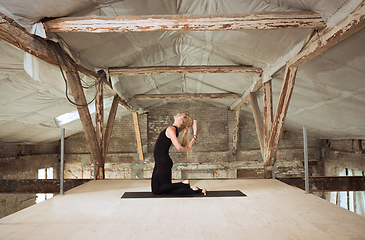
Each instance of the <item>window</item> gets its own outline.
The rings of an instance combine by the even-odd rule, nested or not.
[[[331,202],[344,208],[363,216],[365,216],[365,192],[363,191],[341,191],[337,192],[331,192],[331,196],[330,201]],[[338,168],[338,176],[364,176],[364,172],[362,171],[353,170],[345,168]]]
[[[53,179],[53,167],[48,167],[50,168],[46,168],[38,169],[38,179]],[[36,196],[36,203],[39,203],[44,201],[45,200],[49,199],[53,197],[53,193],[37,193]]]

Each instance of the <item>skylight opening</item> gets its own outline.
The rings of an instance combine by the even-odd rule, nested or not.
[[[77,110],[71,112],[63,114],[55,118],[55,120],[58,126],[61,126],[67,124],[71,122],[79,119],[79,115]],[[104,99],[103,106],[104,104],[104,109],[109,108],[111,107],[113,99],[113,97],[109,98]],[[90,114],[94,114],[96,110],[95,109],[95,104],[90,104],[88,107]]]

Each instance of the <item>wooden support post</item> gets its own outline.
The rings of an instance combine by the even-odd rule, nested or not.
[[[264,131],[263,122],[260,110],[258,104],[257,100],[257,96],[255,92],[252,92],[249,94],[250,98],[250,99],[252,111],[254,117],[256,128],[256,130],[259,141],[262,157],[264,156]]]
[[[273,114],[272,93],[272,85],[271,80],[263,84],[263,101],[264,109],[263,113],[264,117],[264,150],[263,161],[265,162],[269,161],[267,159],[268,156],[265,154],[267,154],[268,144],[272,126],[273,120]],[[271,167],[264,166],[265,170],[265,173],[269,173],[268,174],[267,178],[270,178],[270,173],[269,168]]]
[[[240,114],[240,109],[239,109],[235,111],[235,124],[233,138],[233,149],[232,154],[235,155],[237,154],[238,139],[239,135],[239,130]]]
[[[266,166],[268,171],[266,176],[266,172],[264,177],[270,177],[271,179],[272,170],[276,157],[277,150],[284,125],[285,120],[291,97],[294,86],[295,78],[297,70],[297,67],[292,67],[287,65],[285,72],[284,79],[277,107],[273,124],[268,142],[267,148],[265,149],[265,153],[264,166]]]
[[[87,106],[87,102],[82,88],[81,83],[78,72],[72,67],[71,72],[67,72],[67,80],[71,89],[74,99],[76,104],[78,104],[77,108],[80,118],[90,150],[93,161],[98,165],[102,162],[102,155],[96,138],[96,134],[88,107]]]
[[[112,105],[110,110],[108,119],[105,132],[104,139],[104,153],[103,151],[104,156],[103,157],[105,161],[106,157],[106,156],[109,145],[113,127],[115,119],[116,113],[117,113],[118,105],[119,100],[120,100],[118,95],[115,95],[113,99]]]
[[[135,131],[137,143],[139,158],[140,162],[141,161],[145,158],[143,158],[143,153],[141,139],[139,127],[138,117],[138,113],[136,112],[132,112],[133,116]]]
[[[103,95],[103,91],[102,84],[98,84],[94,87],[96,88],[95,109],[95,118],[96,132],[96,136],[102,157],[102,160],[98,165],[95,173],[97,177],[97,179],[103,179],[105,178],[104,173],[104,165],[105,161],[104,156],[104,135],[103,131],[104,125],[104,116]]]

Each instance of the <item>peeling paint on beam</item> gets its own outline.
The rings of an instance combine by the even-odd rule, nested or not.
[[[234,30],[265,30],[283,28],[324,28],[325,24],[319,14],[309,11],[304,11],[300,12],[268,12],[228,15],[187,15],[135,16],[128,16],[108,17],[104,16],[84,17],[76,17],[60,18],[47,21],[43,23],[45,28],[46,32],[91,32],[95,33],[112,32],[141,32],[164,31],[211,31]]]
[[[319,34],[307,44],[306,48],[302,51],[295,57],[288,62],[288,66],[289,65],[293,67],[298,67],[314,58],[353,34],[365,27],[365,1],[363,1],[356,10],[352,13],[343,21],[334,27],[332,28],[326,28],[319,32]]]
[[[262,74],[262,69],[249,66],[151,66],[147,67],[133,67],[111,68],[109,70],[109,76],[126,76],[147,75],[170,74],[192,74],[203,73],[201,74],[208,73],[252,73],[260,75]]]
[[[130,100],[152,100],[173,99],[238,99],[242,96],[241,95],[233,93],[184,93],[180,94],[142,94],[136,95],[130,98]]]

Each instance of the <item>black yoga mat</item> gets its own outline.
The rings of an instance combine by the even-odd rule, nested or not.
[[[171,198],[182,197],[186,198],[197,197],[246,197],[247,195],[243,193],[239,190],[230,190],[228,191],[209,191],[208,190],[207,195],[201,194],[197,194],[179,195],[169,194],[155,195],[151,193],[153,192],[125,192],[122,196],[121,198]]]

